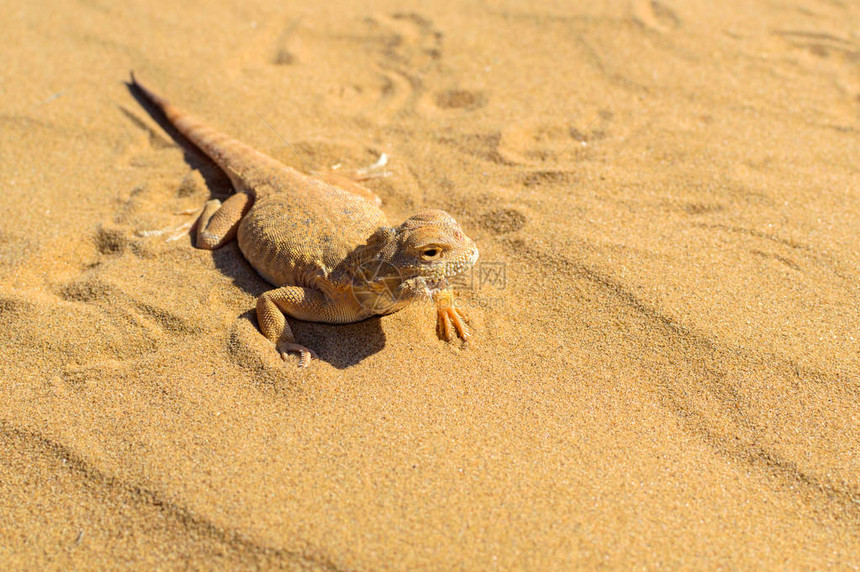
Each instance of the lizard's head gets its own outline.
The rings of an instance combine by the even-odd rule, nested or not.
[[[466,236],[454,218],[442,210],[430,210],[415,215],[407,219],[396,229],[396,237],[388,256],[387,261],[399,269],[405,281],[422,278],[422,286],[434,290],[447,287],[447,281],[472,267],[478,259],[478,250],[473,240]]]
[[[372,260],[363,264],[359,279],[364,294],[372,296],[376,305],[379,297],[385,298],[387,303],[382,305],[392,311],[416,298],[433,296],[448,287],[450,279],[470,269],[478,260],[478,250],[473,240],[466,236],[455,219],[442,210],[429,210],[417,214],[407,219],[398,227],[381,229],[376,238],[382,245]]]

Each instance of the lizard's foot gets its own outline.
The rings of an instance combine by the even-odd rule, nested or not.
[[[453,295],[447,293],[437,297],[437,325],[436,323],[437,334],[439,338],[448,342],[452,341],[455,333],[465,344],[471,336],[468,325],[468,321],[465,313],[456,306]]]
[[[291,342],[283,342],[278,344],[277,349],[278,352],[285,361],[289,359],[289,352],[296,352],[301,356],[297,367],[307,367],[312,359],[318,359],[317,355],[314,351],[299,344]]]

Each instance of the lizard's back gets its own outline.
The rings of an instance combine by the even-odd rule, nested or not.
[[[387,224],[385,216],[377,206],[365,198],[329,185],[321,180],[304,175],[288,167],[278,170],[270,169],[266,176],[272,181],[264,181],[255,187],[256,201],[240,223],[237,238],[242,253],[259,274],[274,286],[295,285],[309,285],[314,276],[326,276],[358,246],[364,244],[377,229]]]

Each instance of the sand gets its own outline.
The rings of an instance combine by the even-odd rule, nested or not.
[[[860,34],[860,5],[848,2],[560,2],[335,2],[299,7],[275,0],[207,2],[8,2],[4,7],[0,80],[0,327],[0,565],[3,569],[268,568],[332,570],[650,568],[860,568]],[[342,327],[294,322],[297,337],[322,357],[304,371],[282,361],[258,335],[253,315],[255,297],[267,288],[232,245],[213,253],[147,231],[180,227],[209,196],[226,197],[228,179],[198,153],[175,142],[125,85],[131,69],[172,100],[221,129],[299,169],[362,168],[387,153],[390,176],[368,180],[392,223],[426,208],[447,209],[479,244],[482,262],[459,293],[473,320],[475,337],[465,350],[436,340],[432,307],[419,303],[391,316]]]

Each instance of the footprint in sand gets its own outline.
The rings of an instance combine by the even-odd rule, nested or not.
[[[557,165],[569,164],[583,159],[587,155],[589,143],[605,137],[612,114],[605,109],[594,116],[588,125],[578,126],[568,122],[523,124],[509,126],[501,134],[498,149],[499,155],[510,163],[518,165],[551,167]]]
[[[456,109],[473,110],[486,106],[487,98],[484,93],[460,89],[451,89],[437,93],[434,98],[434,102],[437,107],[441,109]]]
[[[489,98],[484,91],[465,89],[458,86],[433,92],[424,93],[417,104],[417,109],[422,115],[430,117],[457,117],[463,114],[476,112],[487,105]]]
[[[435,27],[432,21],[417,13],[396,13],[390,16],[376,15],[369,19],[368,23],[374,27],[383,40],[382,44],[383,66],[394,67],[404,71],[423,73],[429,71],[437,65],[442,56],[443,33]]]
[[[517,209],[511,208],[496,208],[485,212],[480,218],[480,224],[495,234],[499,235],[512,233],[523,229],[527,224],[528,218],[524,213]]]
[[[347,81],[332,87],[326,95],[329,107],[350,116],[370,114],[374,123],[383,125],[401,113],[413,111],[425,91],[422,77],[437,67],[442,53],[442,33],[435,28],[430,20],[416,13],[396,13],[392,14],[374,14],[356,26],[358,30],[355,35],[348,38],[362,66],[360,73],[355,74]],[[282,46],[278,51],[275,62],[285,66],[295,60],[293,52]]]
[[[773,30],[773,34],[780,38],[795,50],[800,50],[814,56],[800,59],[796,63],[814,75],[826,75],[833,79],[830,83],[835,87],[841,102],[843,129],[848,130],[854,129],[851,125],[856,118],[860,96],[860,47],[860,43],[825,32],[802,30]]]
[[[302,50],[302,41],[297,32],[298,28],[301,23],[301,18],[297,18],[289,22],[289,23],[280,34],[276,43],[276,48],[272,63],[279,66],[288,66],[296,63]]]
[[[680,21],[675,12],[665,5],[654,0],[633,0],[632,5],[633,16],[634,20],[645,27],[658,33],[665,34],[677,29],[680,25]]]
[[[858,54],[860,54],[860,47],[854,42],[828,33],[802,30],[774,30],[773,33],[783,39],[793,47],[805,50],[820,58],[829,58],[833,56],[843,57],[856,64]]]
[[[373,45],[378,46],[377,64],[382,87],[379,91],[379,96],[387,111],[389,117],[404,111],[412,111],[425,91],[423,76],[437,68],[442,57],[443,33],[435,27],[432,21],[417,13],[397,13],[390,15],[376,14],[365,21]]]

